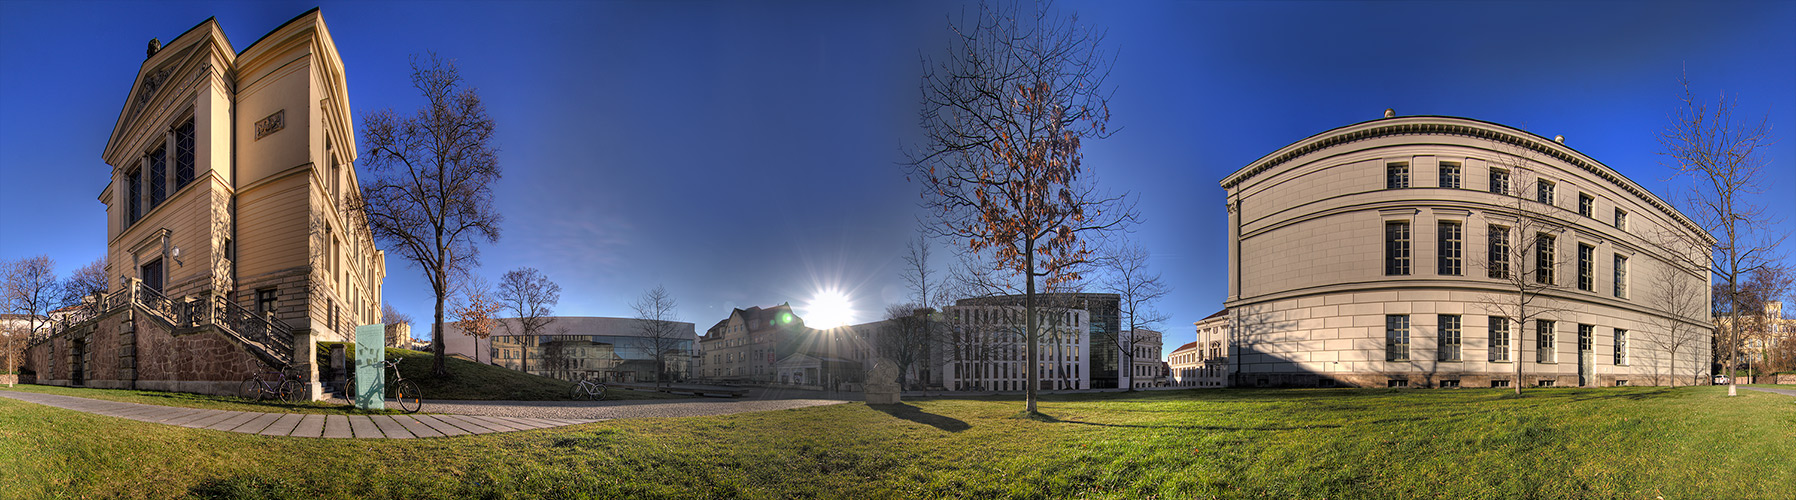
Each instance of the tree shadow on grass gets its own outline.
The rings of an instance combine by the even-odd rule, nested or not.
[[[1341,428],[1340,424],[1322,424],[1295,426],[1271,426],[1247,427],[1196,425],[1159,425],[1125,424],[1104,423],[1062,419],[1058,422],[1065,423],[1094,426],[1151,429],[1168,429],[1214,431],[1276,431],[1309,430]]]
[[[897,418],[931,426],[944,431],[953,432],[959,432],[969,429],[970,425],[963,421],[950,417],[928,413],[917,407],[906,404],[900,403],[888,405],[869,405],[867,406]]]

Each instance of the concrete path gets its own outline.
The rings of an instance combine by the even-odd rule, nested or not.
[[[1743,389],[1780,394],[1790,396],[1796,396],[1796,390],[1777,388],[1766,388],[1743,386],[1739,387]]]
[[[595,422],[600,419],[573,419],[447,415],[339,415],[267,413],[187,408],[117,402],[67,396],[17,391],[0,391],[0,396],[65,409],[154,423],[272,436],[339,438],[370,438],[405,439],[481,434],[546,428]]]

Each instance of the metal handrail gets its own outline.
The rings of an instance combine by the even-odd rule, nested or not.
[[[291,327],[278,319],[258,315],[229,300],[225,294],[213,293],[210,300],[191,301],[170,299],[139,281],[133,280],[123,289],[104,295],[64,315],[59,324],[53,324],[49,330],[32,336],[26,344],[30,347],[35,347],[75,327],[82,326],[108,313],[129,306],[134,303],[178,328],[186,328],[213,325],[248,344],[261,355],[284,367],[291,364],[294,345]]]

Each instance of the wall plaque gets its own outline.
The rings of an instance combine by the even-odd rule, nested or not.
[[[256,131],[256,141],[266,136],[284,129],[284,109],[278,111],[255,123]]]

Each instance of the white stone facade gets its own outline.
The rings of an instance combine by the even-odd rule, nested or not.
[[[1522,385],[1638,385],[1690,380],[1688,369],[1708,370],[1709,344],[1706,340],[1677,353],[1678,377],[1669,376],[1667,353],[1644,340],[1655,333],[1656,291],[1645,278],[1659,271],[1668,255],[1657,245],[1668,237],[1709,238],[1668,204],[1610,168],[1561,143],[1505,126],[1453,117],[1394,117],[1341,127],[1296,142],[1249,164],[1220,182],[1227,192],[1229,267],[1227,314],[1230,332],[1230,386],[1326,386],[1489,387],[1517,383],[1514,363],[1523,362]],[[1491,318],[1507,316],[1489,305],[1506,291],[1503,280],[1489,278],[1492,227],[1517,227],[1517,208],[1538,202],[1532,197],[1518,200],[1516,187],[1542,186],[1547,203],[1535,206],[1557,257],[1547,259],[1559,285],[1542,293],[1536,308],[1555,310],[1542,316],[1552,336],[1543,343],[1538,323],[1507,324],[1507,336],[1491,336]],[[1706,312],[1682,321],[1705,331],[1712,327]],[[1493,194],[1493,171],[1513,187]],[[1690,275],[1691,284],[1706,292],[1706,276]],[[1512,265],[1538,267],[1532,260]]]
[[[1157,331],[1142,329],[1137,329],[1128,334],[1133,340],[1131,351],[1132,368],[1127,378],[1132,388],[1145,388],[1162,386],[1167,384],[1160,357],[1163,345],[1163,335]]]
[[[944,306],[944,315],[950,322],[952,333],[948,341],[947,364],[940,370],[946,389],[961,391],[1022,391],[1026,388],[1028,374],[1023,337],[1026,316],[1022,306],[984,305]],[[1077,309],[1058,309],[1042,313],[1037,367],[1040,390],[1091,389],[1090,328],[1089,311]]]
[[[1229,369],[1230,325],[1227,311],[1223,310],[1195,323],[1196,340],[1184,345],[1169,354],[1170,385],[1181,387],[1200,387],[1217,388],[1226,386]]]

